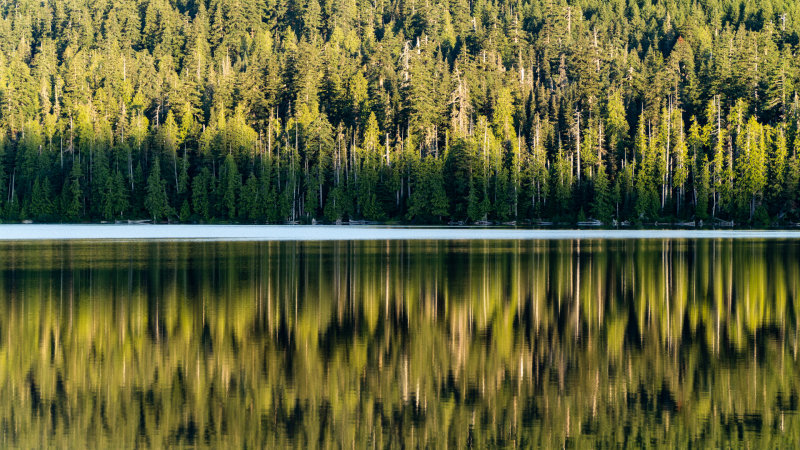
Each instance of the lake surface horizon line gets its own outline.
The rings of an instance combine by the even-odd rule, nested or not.
[[[0,241],[63,240],[176,240],[241,241],[330,241],[403,240],[565,240],[590,239],[800,239],[800,231],[784,230],[682,230],[676,229],[654,230],[608,230],[562,229],[555,230],[494,228],[408,226],[364,225],[198,225],[65,224],[0,224]]]

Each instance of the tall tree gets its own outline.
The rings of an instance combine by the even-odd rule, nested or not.
[[[158,222],[165,218],[167,218],[173,213],[168,203],[166,188],[166,184],[161,175],[159,158],[157,156],[153,161],[150,173],[147,179],[146,194],[144,205],[147,211],[154,222]]]

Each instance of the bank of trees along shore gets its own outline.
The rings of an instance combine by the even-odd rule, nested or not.
[[[151,218],[155,220],[257,222],[353,219],[428,222],[598,218],[647,222],[717,218],[761,224],[800,221],[800,114],[799,79],[800,4],[790,0],[664,2],[579,0],[485,1],[240,0],[21,1],[6,3],[0,10],[0,213],[3,220],[80,221]]]

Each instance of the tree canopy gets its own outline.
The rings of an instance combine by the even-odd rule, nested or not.
[[[788,0],[689,2],[570,0],[382,1],[266,1],[239,0],[79,2],[21,0],[0,6],[0,219],[78,221],[151,218],[174,221],[269,222],[360,219],[426,222],[471,221],[576,220],[579,216],[644,222],[717,218],[757,224],[800,222],[800,58],[800,5]]]

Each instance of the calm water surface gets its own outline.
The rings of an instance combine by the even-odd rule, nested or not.
[[[741,446],[788,448],[800,446],[798,336],[800,296],[800,240],[586,240],[580,241],[176,242],[0,242],[0,447],[141,447],[188,446],[233,448],[302,447],[633,446]]]

